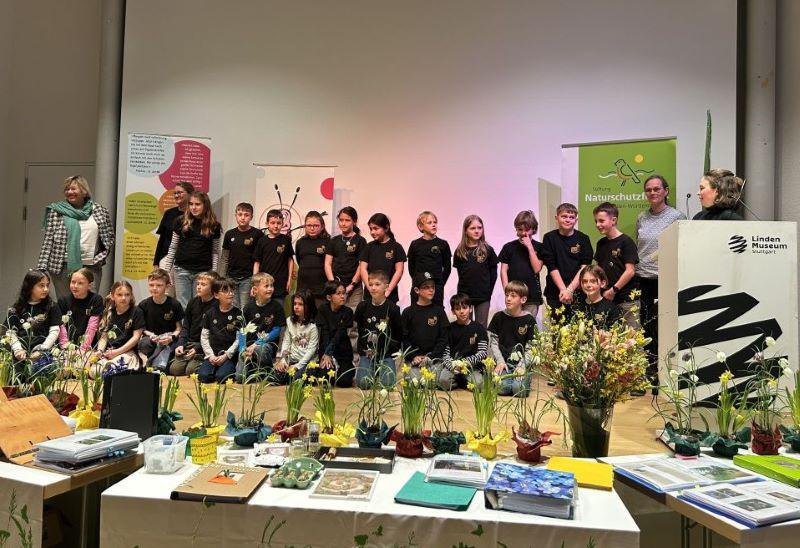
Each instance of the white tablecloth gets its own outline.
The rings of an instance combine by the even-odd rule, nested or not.
[[[170,476],[150,475],[142,469],[106,490],[101,499],[101,547],[132,547],[195,546],[319,546],[332,547],[361,546],[472,546],[476,547],[551,546],[584,547],[592,537],[600,547],[638,547],[640,530],[615,492],[580,489],[580,501],[574,520],[563,520],[485,509],[482,490],[477,492],[468,510],[461,512],[396,504],[393,497],[416,469],[423,471],[428,462],[397,458],[393,474],[380,476],[371,501],[364,502],[309,498],[309,491],[271,487],[268,481],[253,495],[248,504],[216,504],[208,507],[201,503],[169,500],[171,490],[198,468],[190,464]]]
[[[7,531],[10,535],[5,546],[9,548],[22,546],[19,530],[10,519],[12,499],[14,496],[16,508],[13,512],[14,517],[18,520],[26,536],[29,531],[33,547],[37,548],[41,546],[43,506],[45,488],[68,480],[67,476],[38,469],[7,463],[0,461],[0,537],[5,535],[1,531]],[[22,514],[24,508],[27,523]]]

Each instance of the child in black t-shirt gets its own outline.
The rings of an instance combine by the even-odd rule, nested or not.
[[[359,258],[367,243],[364,237],[360,235],[360,231],[357,225],[358,215],[356,210],[349,205],[340,210],[337,218],[340,234],[330,239],[326,248],[325,267],[327,281],[339,280],[346,285],[347,298],[345,305],[354,311],[364,296],[363,283],[359,266]]]
[[[180,334],[178,338],[175,350],[175,356],[169,367],[169,373],[174,376],[189,375],[196,373],[204,358],[201,342],[202,323],[204,315],[212,306],[216,305],[216,300],[213,296],[212,287],[213,281],[219,278],[213,270],[199,274],[196,278],[196,296],[190,301],[185,310]]]
[[[52,348],[57,342],[62,318],[59,308],[49,296],[50,278],[43,272],[36,269],[26,272],[17,300],[8,311],[5,323],[7,340],[16,361],[31,360],[33,375],[52,364],[50,356]],[[19,363],[16,367],[24,374],[26,368],[23,364]]]
[[[399,302],[399,295],[397,287],[403,274],[406,257],[403,247],[397,242],[391,229],[389,218],[384,213],[376,213],[370,217],[368,224],[372,241],[365,246],[360,258],[361,280],[368,279],[370,272],[377,271],[385,272],[389,277],[386,293],[386,298],[395,303]],[[372,298],[371,293],[366,297],[367,301]]]
[[[137,369],[141,368],[141,361],[136,350],[140,339],[145,328],[145,320],[142,312],[136,305],[132,287],[127,281],[117,281],[112,285],[100,325],[100,339],[97,346],[96,356],[98,360],[91,373],[99,374],[113,363],[115,367]]]
[[[450,324],[448,332],[448,345],[445,355],[445,366],[439,376],[439,387],[444,390],[448,390],[458,387],[467,387],[473,390],[479,390],[483,382],[483,371],[485,367],[482,361],[487,357],[488,345],[488,335],[486,329],[480,324],[471,319],[473,313],[469,297],[463,293],[458,293],[450,298],[451,309],[456,319]]]
[[[585,316],[587,320],[593,322],[594,326],[600,329],[608,329],[622,317],[619,307],[611,300],[605,299],[602,294],[608,284],[608,279],[603,269],[597,265],[587,265],[581,272],[581,287],[586,297],[577,307]]]
[[[169,283],[169,274],[161,268],[156,268],[148,276],[148,288],[151,296],[139,303],[138,307],[143,313],[145,320],[145,330],[138,344],[138,350],[143,360],[156,370],[166,372],[170,356],[177,345],[177,341],[181,331],[181,322],[184,315],[184,311],[179,302],[166,294]]]
[[[347,388],[352,387],[355,370],[353,363],[354,354],[352,345],[348,336],[348,330],[353,326],[354,314],[352,310],[345,305],[346,298],[346,287],[343,281],[328,281],[325,285],[326,302],[317,310],[316,323],[319,335],[319,364],[322,372],[335,371],[335,386]]]
[[[489,326],[492,356],[496,362],[495,373],[501,375],[515,374],[503,379],[500,388],[500,395],[512,395],[516,397],[527,397],[530,390],[531,375],[529,369],[527,346],[533,339],[537,331],[536,319],[522,309],[526,301],[528,289],[523,282],[511,281],[504,288],[506,309],[494,315]]]
[[[449,321],[443,308],[432,302],[435,292],[435,282],[430,273],[421,272],[414,276],[413,284],[417,297],[416,301],[403,311],[401,317],[403,328],[403,345],[408,351],[405,356],[411,368],[411,377],[420,377],[420,367],[427,367],[435,373],[439,373],[443,367],[442,363],[447,345],[447,329],[449,325]]]
[[[59,345],[61,349],[68,352],[74,350],[85,352],[91,350],[97,333],[104,306],[102,297],[90,290],[95,275],[89,268],[82,268],[72,273],[70,280],[70,294],[60,298],[58,302],[63,321],[59,335]]]
[[[316,211],[309,211],[305,218],[305,234],[295,242],[295,252],[298,267],[297,286],[297,291],[308,291],[313,297],[318,309],[325,301],[325,287],[326,277],[324,267],[326,249],[330,239],[322,215]]]
[[[635,329],[640,329],[638,292],[634,292],[638,287],[637,281],[635,277],[635,264],[639,261],[636,243],[617,228],[618,214],[617,206],[608,202],[604,202],[596,207],[593,212],[597,229],[604,237],[599,240],[594,257],[596,262],[605,272],[608,279],[608,288],[603,291],[603,297],[614,302],[620,307],[622,315],[628,325]]]
[[[592,246],[588,236],[574,228],[578,217],[578,209],[572,203],[561,203],[556,210],[556,220],[558,228],[545,234],[542,241],[542,259],[548,270],[544,294],[545,299],[549,309],[550,321],[557,323],[563,319],[568,320],[572,315],[572,305],[581,300],[579,275],[582,267],[592,263]]]
[[[274,280],[274,291],[273,298],[280,302],[284,301],[290,290],[295,265],[293,260],[294,252],[290,235],[282,233],[283,216],[280,210],[272,209],[267,212],[267,231],[265,237],[258,241],[254,254],[254,266],[253,273],[263,272],[271,275]]]
[[[537,316],[539,306],[543,303],[539,275],[543,265],[541,258],[542,244],[532,238],[538,229],[538,222],[532,211],[526,210],[518,213],[514,220],[514,225],[517,235],[517,239],[507,243],[503,247],[499,255],[501,284],[504,288],[511,281],[519,281],[525,283],[529,291],[529,295],[523,309],[534,317]]]
[[[251,279],[254,269],[254,254],[258,241],[265,235],[262,231],[250,224],[253,217],[253,207],[251,203],[244,202],[237,204],[235,214],[237,226],[227,231],[223,237],[220,274],[231,278],[237,287],[234,296],[234,306],[243,309],[250,299]]]
[[[373,379],[377,376],[383,386],[392,387],[396,382],[396,365],[393,356],[399,349],[403,331],[400,311],[397,305],[386,297],[388,285],[388,275],[382,271],[371,271],[367,279],[367,286],[371,299],[362,301],[356,309],[354,318],[358,328],[358,352],[360,356],[356,376],[356,383],[359,388],[366,389],[372,385]]]
[[[235,285],[232,280],[225,278],[214,280],[212,287],[212,291],[217,302],[204,315],[201,334],[201,344],[205,358],[198,369],[198,376],[201,383],[223,382],[229,377],[234,376],[236,369],[236,357],[238,350],[238,338],[237,334],[241,326],[241,311],[233,305]]]
[[[458,281],[457,292],[469,295],[473,308],[475,321],[487,327],[490,301],[497,278],[497,269],[498,259],[492,247],[486,243],[483,220],[477,215],[468,215],[463,223],[462,239],[455,252],[453,260],[453,266],[458,272]]]
[[[433,303],[443,307],[444,287],[450,275],[452,254],[448,242],[437,236],[438,220],[435,214],[430,211],[424,211],[417,217],[417,228],[422,233],[421,237],[411,242],[408,249],[408,270],[412,279],[420,272],[429,272],[434,280],[436,290],[433,299]],[[413,287],[411,293],[411,303],[415,302],[418,297]]]
[[[274,279],[268,273],[257,273],[252,276],[252,298],[245,307],[243,313],[245,328],[245,340],[240,342],[240,354],[236,369],[237,381],[241,383],[245,382],[255,374],[259,376],[271,374],[273,366],[273,361],[278,349],[277,344],[283,328],[287,325],[282,303],[272,297],[274,293]]]

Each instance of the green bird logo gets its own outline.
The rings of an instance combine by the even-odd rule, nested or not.
[[[616,176],[621,180],[621,186],[623,186],[630,180],[637,184],[641,184],[641,181],[635,172],[624,158],[618,158],[615,163],[615,170]]]

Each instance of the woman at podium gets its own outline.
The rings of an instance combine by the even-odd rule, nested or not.
[[[693,217],[693,220],[744,220],[734,209],[739,202],[744,181],[729,170],[723,169],[714,169],[705,173],[701,179],[698,195],[703,209]]]

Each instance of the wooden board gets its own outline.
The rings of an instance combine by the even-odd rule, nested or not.
[[[18,464],[24,464],[33,460],[35,451],[34,445],[37,443],[70,435],[71,431],[48,399],[43,394],[31,397],[15,399],[4,403],[0,406],[0,450],[7,459]]]

